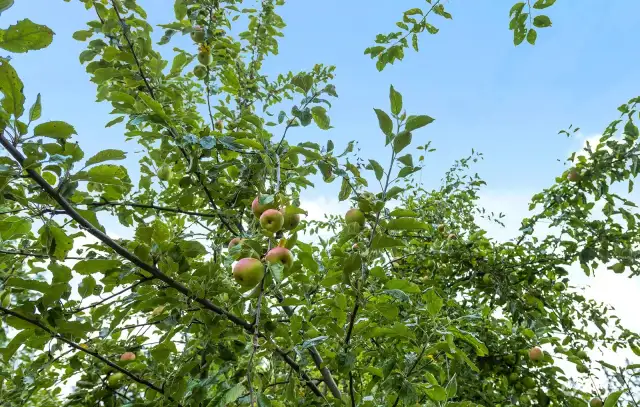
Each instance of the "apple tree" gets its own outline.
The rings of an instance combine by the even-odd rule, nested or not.
[[[136,167],[132,152],[109,148],[87,158],[73,123],[41,120],[46,105],[39,96],[27,104],[24,84],[8,58],[0,58],[0,145],[0,312],[1,316],[0,406],[281,406],[294,405],[401,406],[569,406],[634,404],[632,376],[607,389],[597,382],[601,371],[619,375],[620,367],[607,363],[600,352],[640,351],[639,335],[625,328],[609,306],[584,297],[568,276],[574,264],[590,275],[596,271],[640,275],[637,250],[640,233],[635,204],[620,193],[621,184],[631,192],[639,164],[637,97],[623,104],[597,146],[570,158],[568,170],[531,200],[531,216],[522,221],[521,236],[505,243],[489,238],[478,220],[500,221],[500,216],[478,205],[478,194],[484,182],[470,170],[480,153],[456,161],[438,189],[428,191],[415,177],[433,151],[431,144],[412,146],[413,134],[426,134],[433,117],[404,105],[400,90],[384,85],[390,103],[371,112],[389,154],[383,163],[358,157],[354,142],[290,143],[288,136],[309,126],[329,130],[331,101],[339,95],[332,82],[335,67],[318,64],[303,72],[287,72],[271,78],[261,69],[266,58],[276,56],[284,22],[277,12],[284,0],[263,0],[256,9],[233,0],[178,0],[158,6],[173,7],[175,19],[160,26],[164,36],[154,43],[146,11],[134,0],[78,0],[94,17],[73,38],[87,43],[79,57],[96,88],[97,100],[113,107],[104,125],[117,128],[142,151]],[[367,52],[380,68],[401,60],[406,48],[418,49],[421,33],[438,33],[430,16],[452,18],[441,1],[427,1],[429,8],[406,10],[396,32],[378,36]],[[306,219],[299,194],[315,182],[336,183],[339,200],[352,203],[345,216],[330,215],[323,221]],[[52,30],[26,18],[0,31],[0,48],[14,55],[45,48],[54,38]],[[555,0],[516,3],[510,11],[514,43],[535,43],[536,29],[551,26],[551,20],[540,12]],[[173,48],[172,59],[164,59],[177,36],[189,36],[190,49]],[[116,223],[130,234],[116,239],[108,229]],[[633,376],[636,366],[629,365],[623,372]],[[14,2],[0,1],[2,12]]]

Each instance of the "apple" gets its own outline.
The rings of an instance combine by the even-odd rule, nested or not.
[[[276,206],[274,202],[273,201],[269,203],[265,204],[260,204],[259,201],[259,197],[256,197],[252,203],[251,207],[252,211],[256,217],[256,218],[260,218],[260,217],[266,210],[270,209],[274,209]]]
[[[230,250],[237,245],[242,243],[244,239],[237,237],[235,237],[230,241],[228,245],[228,249]]]
[[[168,165],[164,164],[158,169],[158,171],[157,175],[160,180],[165,181],[169,180],[171,178],[172,172],[171,168]]]
[[[452,233],[448,235],[448,239],[451,240],[455,240],[457,239],[457,235],[453,233]]]
[[[602,407],[604,404],[602,400],[598,397],[595,397],[591,399],[589,403],[590,407]]]
[[[576,368],[577,372],[586,374],[589,373],[589,369],[583,364],[579,364],[575,366],[577,367]]]
[[[200,51],[197,56],[198,61],[203,65],[207,66],[211,64],[212,62],[212,57],[210,52],[208,51]]]
[[[439,224],[441,225],[438,225],[437,229],[439,233],[443,233],[445,230],[445,225],[443,224]]]
[[[582,359],[588,359],[588,354],[583,350],[581,350],[576,352],[576,356]]]
[[[486,284],[491,284],[492,280],[493,280],[491,274],[487,273],[483,275],[483,282]]]
[[[359,248],[359,247],[358,243],[354,243],[352,247],[352,250],[358,250]]]
[[[553,286],[553,290],[557,292],[561,292],[565,290],[566,288],[565,284],[561,282],[556,282]]]
[[[107,382],[109,387],[113,389],[117,389],[121,387],[123,384],[124,374],[120,372],[116,372],[108,377]]]
[[[279,231],[283,228],[284,222],[284,217],[280,211],[273,209],[268,209],[264,211],[260,217],[260,223],[263,228],[268,231],[274,233]]]
[[[544,357],[544,352],[538,347],[534,347],[529,350],[529,356],[530,360],[535,361],[541,361]]]
[[[204,42],[205,38],[205,33],[202,27],[200,26],[195,26],[193,31],[190,34],[193,41],[197,43],[200,43]]]
[[[361,227],[363,227],[365,223],[365,218],[363,212],[358,209],[354,208],[352,208],[347,211],[345,215],[345,220],[347,224],[352,223],[356,223]]]
[[[202,79],[206,77],[207,73],[207,69],[205,66],[201,65],[196,65],[194,68],[193,72],[195,76],[199,79]]]
[[[571,182],[575,182],[579,181],[580,177],[580,176],[577,170],[572,168],[568,173],[567,175],[567,179]]]
[[[279,263],[283,265],[285,270],[291,267],[293,263],[293,256],[290,250],[284,247],[275,247],[266,254],[265,258],[269,263],[274,264]]]
[[[280,210],[284,217],[284,222],[283,229],[286,230],[292,230],[297,227],[300,222],[300,216],[299,214],[295,214],[287,213],[286,208]]]
[[[243,287],[248,288],[254,287],[261,281],[264,276],[264,266],[260,260],[253,258],[243,258],[236,263],[233,268],[233,276],[237,283]]]
[[[223,127],[223,122],[222,120],[218,120],[215,122],[215,126],[216,130],[221,131],[222,131],[224,126]]]
[[[536,383],[534,379],[531,377],[528,376],[523,379],[523,384],[526,388],[531,389],[535,388],[536,387]]]
[[[120,360],[123,361],[132,361],[136,359],[136,357],[135,353],[131,352],[125,352],[120,356]]]

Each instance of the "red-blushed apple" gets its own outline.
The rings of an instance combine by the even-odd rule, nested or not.
[[[251,288],[257,285],[261,281],[264,276],[264,266],[260,260],[253,258],[243,258],[234,265],[232,273],[234,278],[239,285],[246,288]]]
[[[282,213],[284,218],[284,222],[283,229],[286,230],[292,230],[297,227],[300,222],[300,215],[298,214],[287,213],[286,208],[282,208],[281,213]]]
[[[239,244],[241,244],[244,239],[237,237],[235,237],[230,241],[228,245],[228,249],[230,250],[234,247]]]
[[[277,232],[281,230],[284,224],[284,217],[280,211],[273,209],[266,209],[260,217],[260,223],[263,229],[273,233]]]
[[[278,263],[283,265],[285,270],[291,267],[293,263],[293,256],[290,250],[284,247],[275,247],[266,254],[265,258],[269,263],[274,264]]]
[[[359,247],[358,243],[354,243],[352,247],[352,250],[358,250],[359,248]]]
[[[345,215],[345,221],[347,224],[356,222],[355,223],[359,224],[360,227],[363,227],[365,223],[365,217],[363,213],[363,212],[358,209],[354,208],[352,208],[347,211]]]
[[[591,399],[589,403],[590,407],[603,407],[604,404],[602,400],[598,397],[595,397]]]
[[[136,359],[136,357],[135,353],[131,352],[125,352],[120,356],[120,360],[123,361],[132,361]]]
[[[580,178],[580,176],[577,170],[575,169],[570,169],[567,175],[567,179],[571,182],[577,182]]]
[[[266,210],[270,209],[274,209],[276,206],[274,202],[273,201],[269,203],[260,205],[259,201],[259,197],[256,197],[252,203],[251,208],[253,213],[256,218],[260,218],[260,217]]]
[[[543,350],[538,347],[534,347],[529,350],[529,356],[530,360],[535,361],[533,362],[540,361],[544,358],[544,354]]]

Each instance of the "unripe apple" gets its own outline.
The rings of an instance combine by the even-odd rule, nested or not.
[[[109,387],[113,389],[117,389],[120,388],[123,384],[124,374],[120,372],[117,372],[109,376],[107,382]]]
[[[260,217],[260,223],[263,229],[273,233],[277,232],[281,230],[284,224],[284,217],[281,212],[274,209],[268,209],[264,211]]]
[[[215,129],[218,131],[222,131],[224,127],[223,124],[222,120],[217,120],[215,123]]]
[[[576,367],[577,372],[587,374],[585,373],[589,373],[589,369],[585,365],[581,364],[578,364]]]
[[[230,241],[228,245],[228,249],[230,250],[234,247],[239,244],[241,244],[244,239],[237,237],[235,237]]]
[[[131,352],[126,352],[122,354],[120,358],[121,361],[132,361],[136,359],[136,357],[135,353]]]
[[[171,178],[172,172],[171,168],[168,165],[164,164],[158,169],[158,171],[157,175],[160,180],[165,181],[169,180]]]
[[[580,177],[579,172],[578,174],[577,170],[572,168],[572,169],[568,171],[567,178],[570,182],[575,182],[579,181]]]
[[[286,230],[292,230],[297,227],[300,222],[300,216],[299,214],[295,214],[287,213],[286,208],[285,208],[281,210],[281,214],[282,213],[284,218],[284,222],[283,229]]]
[[[190,34],[193,41],[197,43],[202,43],[205,39],[205,33],[202,27],[200,26],[195,26],[194,29]]]
[[[285,270],[291,267],[293,263],[293,256],[290,250],[284,247],[275,247],[268,252],[265,258],[269,263],[274,264],[279,263],[283,265]]]
[[[556,282],[553,286],[553,290],[557,292],[560,292],[565,290],[566,288],[565,284],[561,282]]]
[[[523,384],[526,388],[531,389],[535,388],[536,387],[536,383],[534,379],[531,377],[528,376],[523,379]]]
[[[206,77],[207,73],[207,69],[205,66],[201,65],[196,65],[194,68],[193,72],[195,76],[199,79],[202,79]]]
[[[583,350],[579,350],[581,351],[576,352],[576,356],[582,359],[588,359],[588,354]]]
[[[256,217],[256,218],[260,218],[260,217],[265,211],[269,209],[273,209],[276,207],[275,202],[271,202],[266,204],[260,204],[259,201],[259,197],[256,197],[252,203],[251,207],[252,211]]]
[[[534,361],[539,361],[543,359],[544,357],[544,352],[538,347],[534,347],[529,350],[529,356],[530,360]]]
[[[212,62],[212,57],[210,52],[208,51],[202,51],[198,53],[197,58],[200,63],[201,64],[207,66],[211,64]]]
[[[445,230],[445,225],[443,224],[439,224],[441,225],[438,225],[437,229],[439,233],[443,233]]]
[[[595,397],[591,399],[589,403],[590,407],[603,407],[604,404],[602,400],[598,397]]]
[[[236,263],[233,268],[233,276],[237,283],[243,287],[247,288],[251,288],[257,285],[261,281],[264,276],[264,267],[260,260],[252,258],[243,258]]]
[[[483,282],[486,284],[491,284],[492,280],[493,280],[491,274],[487,273],[483,275]]]
[[[363,212],[358,209],[354,208],[352,208],[347,211],[345,215],[345,220],[347,224],[351,223],[355,223],[359,224],[360,227],[363,227],[365,223],[365,218]]]

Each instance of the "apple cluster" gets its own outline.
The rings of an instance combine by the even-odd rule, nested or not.
[[[300,222],[300,215],[296,213],[288,213],[285,207],[280,210],[276,209],[277,205],[273,202],[261,204],[259,197],[256,197],[252,203],[251,208],[254,215],[259,221],[262,228],[269,233],[274,234],[282,230],[292,230],[296,228]],[[232,272],[235,281],[241,286],[245,288],[250,288],[254,287],[261,282],[264,276],[264,266],[261,260],[251,257],[247,257],[239,260],[234,266]],[[285,247],[275,247],[268,251],[264,258],[268,264],[281,264],[285,270],[289,269],[293,263],[293,256],[290,250]],[[236,237],[229,242],[229,249],[243,242],[242,238]]]

